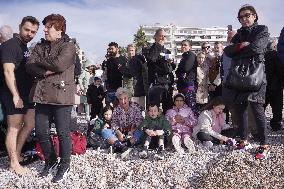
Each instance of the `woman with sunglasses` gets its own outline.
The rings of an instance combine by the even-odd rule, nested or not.
[[[227,56],[228,56],[234,60],[238,60],[246,58],[250,58],[253,59],[260,64],[264,64],[264,55],[268,42],[269,35],[267,26],[262,25],[258,25],[258,16],[256,11],[254,7],[250,5],[244,5],[239,9],[238,14],[238,19],[242,27],[238,29],[237,34],[233,37],[232,41],[232,45],[227,46],[224,50]],[[240,141],[238,145],[238,149],[245,149],[248,145],[248,117],[247,106],[250,105],[256,122],[256,126],[258,131],[258,136],[260,144],[256,152],[255,159],[266,159],[269,147],[267,141],[266,124],[266,120],[264,108],[266,84],[266,77],[264,77],[263,82],[258,92],[247,92],[241,91],[237,89],[233,89],[235,95],[231,95],[231,98],[233,98],[235,113],[237,124],[239,128]]]

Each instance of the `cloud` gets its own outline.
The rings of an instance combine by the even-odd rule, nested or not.
[[[67,21],[67,33],[72,37],[76,37],[81,46],[86,52],[89,57],[99,63],[102,61],[106,52],[107,44],[112,41],[116,41],[120,46],[125,46],[133,41],[133,36],[136,32],[139,26],[146,24],[150,25],[158,22],[165,25],[171,23],[182,26],[203,27],[220,26],[225,27],[229,24],[233,24],[233,28],[241,27],[236,18],[239,7],[247,2],[255,6],[259,15],[259,23],[268,25],[272,35],[277,36],[283,26],[278,23],[284,23],[284,19],[281,13],[284,2],[280,0],[264,1],[251,0],[249,1],[236,1],[220,0],[216,1],[208,0],[197,1],[189,0],[145,0],[141,1],[125,0],[110,0],[106,1],[92,0],[80,0],[64,1],[54,0],[50,1],[40,0],[18,1],[13,0],[5,3],[0,2],[2,10],[0,17],[0,25],[5,24],[9,24],[16,30],[19,23],[22,17],[31,14],[41,20],[47,15],[51,13],[59,13],[65,16]],[[36,39],[37,40],[43,36],[42,25]]]

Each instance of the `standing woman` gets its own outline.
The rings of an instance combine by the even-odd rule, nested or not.
[[[44,25],[45,41],[44,39],[39,43],[35,47],[26,66],[27,72],[36,78],[30,94],[32,101],[36,103],[35,114],[35,122],[36,134],[45,157],[45,165],[43,170],[40,174],[41,177],[47,176],[51,170],[57,168],[57,174],[53,177],[52,182],[57,182],[62,179],[68,172],[70,168],[71,145],[70,132],[71,110],[74,103],[75,86],[74,75],[74,65],[76,53],[74,44],[65,33],[66,29],[66,20],[61,14],[51,14],[44,18],[42,22]],[[54,119],[59,140],[60,156],[60,161],[59,164],[51,141],[50,134],[49,121],[50,117]]]
[[[197,72],[197,67],[196,56],[192,51],[191,53],[191,48],[192,46],[190,41],[188,40],[183,40],[181,43],[181,49],[183,53],[182,58],[180,62],[176,71],[176,75],[178,79],[177,82],[177,88],[179,92],[180,93],[184,94],[186,98],[186,104],[189,106],[196,116],[198,115],[198,111],[196,105],[196,100],[197,80],[196,76]]]
[[[241,59],[249,58],[260,64],[264,64],[264,55],[268,42],[269,35],[267,26],[257,24],[258,17],[257,13],[254,7],[250,5],[244,5],[239,9],[238,14],[238,19],[242,26],[237,32],[237,34],[233,37],[232,41],[232,45],[227,46],[224,50],[227,56],[229,56],[233,61],[231,67],[237,61]],[[247,106],[250,105],[252,109],[253,114],[255,118],[257,128],[260,142],[260,146],[257,150],[255,158],[260,159],[265,159],[267,156],[268,149],[266,127],[266,118],[263,104],[265,103],[266,78],[264,74],[263,82],[259,90],[255,92],[245,92],[238,89],[233,89],[236,95],[230,95],[233,99],[236,119],[239,129],[239,133],[241,140],[239,144],[239,148],[244,148],[249,143],[247,142],[248,136],[248,117]]]

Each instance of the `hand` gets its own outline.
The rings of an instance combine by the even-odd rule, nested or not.
[[[109,128],[110,126],[107,122],[104,126],[104,128]]]
[[[47,70],[45,74],[46,76],[56,73],[48,70]]]
[[[183,124],[185,122],[184,118],[180,115],[176,115],[175,117],[175,121],[178,123]]]
[[[215,86],[211,84],[210,84],[208,88],[209,91],[215,91],[216,90],[216,86]]]
[[[15,108],[23,108],[24,107],[22,99],[18,96],[14,96],[13,99],[13,101]]]
[[[147,129],[146,131],[145,131],[148,136],[156,136],[156,133],[152,130]]]
[[[156,135],[157,136],[161,136],[165,133],[164,132],[163,130],[157,130],[155,131]]]

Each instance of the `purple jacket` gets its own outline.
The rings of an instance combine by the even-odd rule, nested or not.
[[[193,127],[195,127],[197,123],[197,119],[196,119],[192,110],[186,105],[184,105],[181,109],[177,109],[175,106],[171,109],[166,112],[166,117],[170,123],[172,127],[173,134],[189,134],[191,137]],[[176,115],[180,115],[185,118],[185,122],[184,124],[176,123],[175,118]]]

